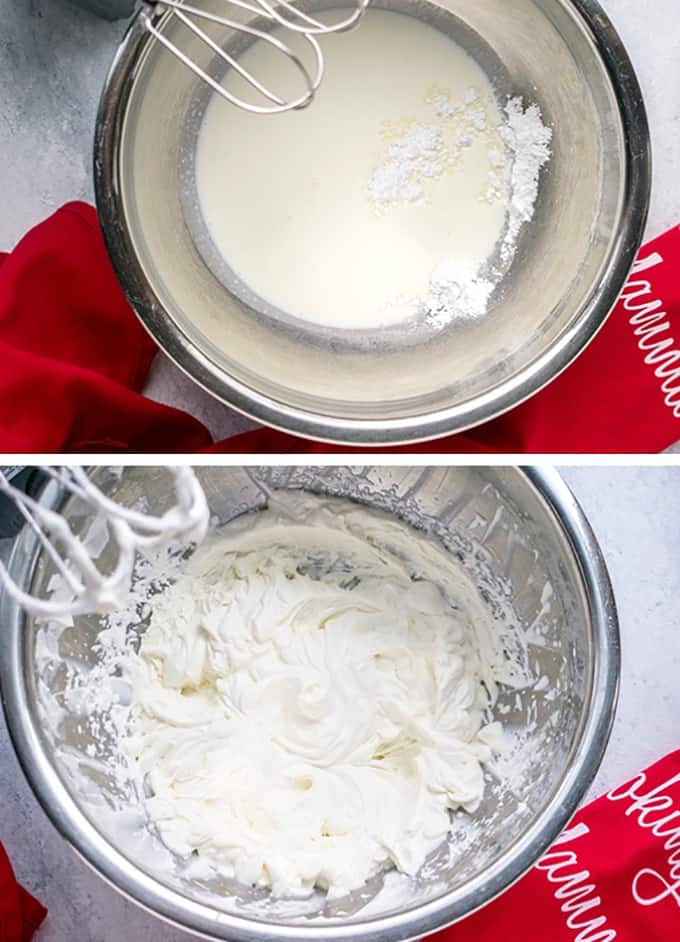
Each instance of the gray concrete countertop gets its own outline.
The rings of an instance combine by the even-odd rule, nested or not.
[[[591,793],[592,797],[622,782],[665,754],[680,747],[680,643],[680,612],[677,606],[680,593],[680,467],[658,468],[571,468],[562,471],[589,518],[602,547],[614,585],[621,623],[623,658],[621,698],[611,742]],[[0,836],[20,878],[49,908],[49,917],[38,935],[38,942],[172,942],[189,942],[190,936],[164,924],[127,901],[94,875],[55,832],[25,783],[0,718]]]
[[[94,119],[98,97],[110,61],[125,24],[106,22],[64,0],[0,0],[0,151],[3,160],[0,169],[0,250],[11,248],[24,232],[68,199],[93,200],[90,163]],[[651,238],[680,221],[680,66],[680,33],[676,0],[600,0],[625,42],[639,75],[649,112],[654,148],[654,188],[648,234]],[[153,398],[184,409],[206,423],[217,440],[251,426],[249,422],[207,395],[179,372],[164,356],[157,357],[146,391]]]

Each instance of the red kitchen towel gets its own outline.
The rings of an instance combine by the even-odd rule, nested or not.
[[[434,942],[479,942],[494,939],[520,942],[674,942],[680,938],[680,749],[582,809],[537,865],[512,888],[482,910],[457,925],[428,937]],[[0,942],[26,942],[45,917],[46,910],[16,883],[7,858],[0,845]]]
[[[0,257],[0,452],[155,452],[194,451],[210,443],[210,436],[200,423],[180,411],[153,402],[139,394],[157,349],[127,304],[111,268],[93,208],[81,203],[71,203],[28,233],[11,254]]]
[[[29,942],[47,914],[47,910],[22,887],[16,881],[9,860],[0,843],[0,942]]]
[[[390,452],[454,454],[481,453],[659,453],[680,439],[680,227],[673,228],[641,250],[618,304],[605,325],[583,354],[549,386],[520,406],[497,419],[464,433],[416,446],[386,449]],[[236,453],[307,453],[344,452],[348,449],[310,442],[268,429],[262,429],[236,436],[211,447],[208,451]]]
[[[0,258],[0,452],[165,452],[296,453],[346,452],[352,450],[311,442],[265,428],[235,436],[211,447],[208,431],[188,414],[151,401],[140,394],[156,348],[127,305],[111,269],[93,207],[72,202],[30,232],[9,255]],[[430,443],[385,451],[440,453],[655,453],[680,440],[680,228],[674,228],[643,249],[617,307],[598,336],[575,363],[542,392],[504,416],[468,432]]]
[[[495,939],[511,942],[656,942],[675,942],[680,939],[680,750],[582,809],[552,847],[520,882],[484,909],[455,926],[429,937],[434,942],[478,942]]]

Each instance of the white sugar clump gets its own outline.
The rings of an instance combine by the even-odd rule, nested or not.
[[[511,197],[508,213],[508,224],[501,251],[502,261],[509,261],[514,252],[518,235],[522,225],[533,218],[538,191],[540,170],[550,160],[551,152],[552,130],[543,124],[540,109],[534,103],[525,109],[522,99],[517,97],[509,100],[505,109],[507,121],[500,130],[504,143],[512,155],[511,186]]]
[[[376,169],[369,182],[369,194],[376,203],[387,203],[400,201],[415,202],[424,196],[423,179],[440,176],[444,170],[444,138],[443,131],[440,127],[413,124],[405,134],[391,143],[388,150],[388,160]]]
[[[417,302],[417,309],[429,327],[440,329],[455,320],[478,318],[487,313],[491,297],[513,258],[522,226],[533,219],[538,194],[540,172],[551,156],[552,130],[543,123],[540,109],[534,103],[526,106],[520,97],[509,98],[502,112],[491,118],[490,104],[471,86],[457,104],[442,90],[435,90],[424,100],[432,108],[434,124],[412,123],[408,129],[389,143],[384,160],[370,178],[368,190],[370,199],[377,208],[422,202],[426,195],[426,183],[449,173],[464,171],[471,161],[465,154],[474,145],[481,144],[483,149],[475,158],[485,154],[488,168],[479,195],[480,202],[501,205],[505,213],[505,228],[499,234],[496,248],[499,264],[493,265],[492,256],[475,261],[453,257],[440,261],[432,271],[426,296]]]
[[[455,259],[448,259],[437,266],[431,276],[429,294],[423,305],[423,310],[427,323],[433,327],[442,327],[450,323],[453,317],[466,318],[476,318],[485,313],[495,286],[492,280],[480,276],[478,268],[468,262]]]

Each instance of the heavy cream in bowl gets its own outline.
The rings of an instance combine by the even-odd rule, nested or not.
[[[373,20],[367,17],[356,31],[321,40],[329,64],[317,100],[304,112],[257,121],[258,137],[226,136],[221,153],[208,155],[217,168],[213,200],[200,198],[199,165],[213,107],[226,123],[246,120],[149,36],[140,17],[126,38],[104,95],[95,160],[98,205],[114,266],[134,307],[162,348],[211,394],[268,424],[314,438],[349,444],[397,444],[438,437],[484,422],[530,396],[566,368],[603,323],[626,278],[644,226],[648,166],[645,159],[646,131],[634,76],[609,23],[567,0],[487,0],[482,4],[464,0],[374,0],[369,14],[412,34],[424,71],[406,109],[389,94],[401,71],[411,72],[411,40],[392,55],[392,82],[381,81],[394,27],[371,49],[369,75],[342,69],[350,119],[321,121],[323,132],[354,143],[335,147],[331,169],[313,162],[299,189],[282,174],[276,201],[261,199],[260,178],[275,175],[278,162],[290,165],[290,122],[306,125],[324,112],[324,95],[333,97],[336,53],[355,61]],[[357,177],[350,159],[364,165],[354,198],[364,224],[324,219],[322,247],[296,222],[306,213],[317,169],[324,199],[339,210],[332,188]],[[185,53],[198,52],[192,34],[168,11],[157,10],[152,19]],[[369,100],[382,86],[388,107],[375,107],[370,146],[347,134],[346,122],[370,114]],[[474,227],[436,194],[449,189],[481,212]],[[255,45],[215,32],[218,42],[242,58],[255,54]],[[199,61],[219,81],[232,81],[205,47]],[[224,245],[211,214],[222,219],[241,213]],[[335,301],[347,291],[374,301],[363,309]],[[427,72],[428,61],[449,50],[450,70]],[[376,283],[365,273],[387,268],[383,255],[393,264],[388,283]],[[478,112],[487,81],[494,92],[485,115]],[[317,277],[317,271],[338,261],[338,278]],[[263,154],[261,135],[274,135],[274,127],[282,133]],[[286,205],[294,221],[278,236]],[[464,70],[476,71],[477,79],[453,82]],[[323,135],[309,135],[312,146],[323,149]],[[309,9],[316,14],[325,0],[310,0]],[[202,6],[218,7],[221,0],[196,0]],[[252,159],[231,153],[250,146]],[[457,183],[470,173],[471,189]],[[380,229],[381,240],[361,235]],[[301,306],[315,291],[318,303]]]
[[[321,37],[326,72],[314,102],[304,110],[266,116],[244,112],[213,94],[200,114],[194,148],[188,218],[199,249],[212,270],[228,288],[262,313],[332,331],[436,330],[484,316],[492,306],[495,293],[513,259],[521,228],[532,219],[541,169],[549,160],[551,135],[537,107],[509,93],[510,84],[493,52],[461,23],[456,32],[462,41],[410,15],[370,7],[355,31]],[[293,91],[292,80],[271,46],[255,41],[238,60],[271,89]],[[232,71],[223,80],[230,91],[247,96],[243,80]],[[305,43],[289,33],[278,33],[304,57]],[[342,17],[339,10],[324,14],[329,23]]]

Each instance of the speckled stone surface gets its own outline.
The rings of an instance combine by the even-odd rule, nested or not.
[[[10,248],[27,229],[68,199],[92,199],[90,157],[95,111],[106,70],[125,25],[107,22],[65,0],[0,0],[0,226],[0,249]],[[680,220],[680,46],[677,0],[601,0],[625,42],[639,74],[648,106],[654,145],[654,191],[648,233],[653,237]],[[190,383],[163,357],[159,357],[146,391],[153,398],[181,407],[206,422],[217,440],[249,426],[248,422]]]
[[[680,468],[564,468],[563,474],[584,507],[601,545],[612,577],[620,615],[623,655],[621,697],[612,739],[591,795],[607,790],[680,745],[680,646],[677,641],[680,634]],[[0,717],[0,836],[22,881],[49,906],[49,917],[38,936],[38,942],[189,942],[190,936],[167,926],[125,900],[90,871],[53,830],[24,781]]]

